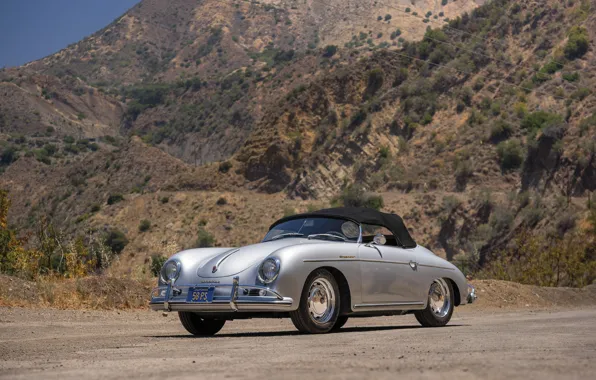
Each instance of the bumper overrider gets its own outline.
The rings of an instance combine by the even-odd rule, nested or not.
[[[290,311],[293,302],[292,298],[284,297],[275,291],[264,286],[239,284],[239,277],[233,277],[233,284],[205,283],[190,285],[182,285],[170,284],[154,288],[151,294],[150,309],[157,311],[179,311],[210,312],[269,312]],[[212,299],[205,302],[191,302],[189,295],[189,290],[199,288],[212,290]]]
[[[468,292],[467,303],[470,304],[474,303],[476,301],[477,297],[475,287],[470,284],[468,284]]]

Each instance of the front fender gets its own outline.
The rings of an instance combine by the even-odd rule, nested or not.
[[[306,280],[311,273],[320,267],[330,267],[336,269],[342,273],[346,279],[350,288],[351,302],[350,308],[361,301],[361,286],[360,267],[357,260],[358,245],[354,243],[321,242],[316,244],[298,245],[279,249],[268,256],[280,259],[280,273],[277,279],[268,286],[274,290],[285,296],[290,297],[294,300],[292,310],[297,309]]]

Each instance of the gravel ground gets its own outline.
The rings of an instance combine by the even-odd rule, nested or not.
[[[444,328],[422,329],[412,316],[353,319],[338,333],[323,335],[298,335],[289,320],[249,320],[229,322],[217,336],[210,338],[192,338],[181,326],[176,315],[142,311],[131,312],[69,311],[40,309],[0,308],[0,378],[89,379],[239,378],[246,379],[283,378],[287,379],[320,378],[345,379],[358,378],[393,379],[397,376],[411,378],[508,379],[593,378],[596,368],[596,308],[550,311],[466,311],[464,307],[456,311],[450,325]]]

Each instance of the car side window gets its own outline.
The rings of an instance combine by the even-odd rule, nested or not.
[[[385,246],[398,246],[397,241],[395,237],[391,231],[385,227],[376,225],[362,224],[362,239],[363,243],[369,243],[373,241],[375,235],[380,234],[384,235],[386,239]]]

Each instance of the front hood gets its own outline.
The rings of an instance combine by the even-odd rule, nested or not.
[[[221,253],[201,264],[197,271],[198,276],[204,278],[210,278],[227,277],[235,275],[261,262],[272,253],[282,248],[299,244],[307,244],[313,242],[306,239],[298,238],[288,238],[275,241],[260,243],[239,248],[234,248]]]

